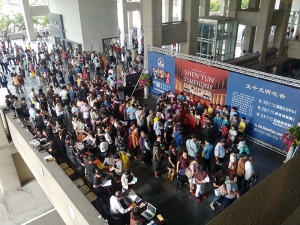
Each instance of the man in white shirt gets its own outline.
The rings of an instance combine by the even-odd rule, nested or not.
[[[64,112],[60,102],[58,102],[55,107],[55,108],[57,119],[60,125],[63,125],[64,123]]]
[[[89,123],[90,113],[90,108],[88,104],[86,103],[88,102],[84,102],[83,107],[82,105],[81,110],[83,118],[84,121]]]
[[[226,139],[221,139],[219,143],[215,146],[214,153],[216,161],[215,168],[214,167],[214,171],[213,175],[214,174],[221,169],[223,161],[224,161],[225,154],[225,150],[224,146],[226,143]]]
[[[68,96],[69,92],[67,91],[66,86],[63,86],[61,91],[60,92],[59,96],[60,96],[64,104],[65,105],[69,105],[69,100]]]
[[[119,191],[117,191],[114,196],[111,196],[110,201],[110,212],[113,216],[113,217],[117,218],[121,218],[122,216],[122,214],[127,214],[125,213],[130,212],[130,210],[134,208],[134,206],[130,206],[126,209],[123,208],[120,202],[121,199],[122,201],[121,192]]]
[[[249,188],[249,181],[250,177],[254,175],[253,162],[254,164],[254,157],[250,156],[249,157],[248,161],[246,161],[245,166],[245,173],[244,182],[243,186],[242,193],[243,194],[247,192]]]

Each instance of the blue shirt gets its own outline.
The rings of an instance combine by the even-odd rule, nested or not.
[[[202,105],[197,105],[196,108],[200,115],[202,112]]]
[[[70,97],[73,98],[77,98],[77,94],[75,90],[69,90]]]
[[[185,101],[185,97],[183,95],[179,94],[177,97],[178,100],[179,98],[180,102],[184,102]]]
[[[222,122],[222,118],[220,117],[216,117],[212,120],[214,121],[214,125],[217,132],[218,131],[220,127],[220,123]]]
[[[129,119],[131,120],[135,120],[136,118],[135,111],[136,113],[137,109],[132,107],[131,105],[127,110],[127,113],[131,113],[129,115]]]
[[[209,144],[206,145],[203,150],[204,154],[204,158],[208,160],[211,158],[212,151],[213,149],[213,145],[209,143]]]
[[[113,78],[114,81],[115,76],[113,75],[109,75],[107,79],[107,82],[110,82],[112,80],[109,78]]]
[[[124,108],[124,113],[126,120],[129,120],[129,115],[127,113],[127,109],[129,108]]]
[[[174,143],[176,148],[182,146],[183,146],[184,140],[183,141],[183,136],[180,132],[176,131],[174,134],[175,142],[176,143]]]

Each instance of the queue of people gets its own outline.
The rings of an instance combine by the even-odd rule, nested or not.
[[[228,207],[234,200],[247,191],[249,178],[254,174],[253,166],[254,158],[249,156],[250,152],[243,137],[246,126],[246,118],[239,118],[237,108],[225,106],[211,104],[206,108],[199,102],[195,102],[192,97],[183,93],[175,97],[171,91],[158,95],[156,109],[151,109],[146,105],[129,96],[124,99],[120,99],[117,84],[104,79],[98,74],[92,78],[91,73],[91,67],[95,67],[96,72],[99,71],[93,61],[99,62],[101,57],[93,52],[81,52],[77,49],[70,48],[65,50],[59,45],[50,52],[44,44],[38,46],[37,62],[33,62],[33,50],[28,50],[24,57],[28,60],[29,64],[34,66],[34,71],[39,80],[39,87],[38,94],[33,86],[30,90],[29,103],[24,97],[19,100],[16,88],[16,95],[10,94],[6,96],[6,108],[15,110],[19,118],[29,122],[28,126],[42,146],[59,162],[67,162],[77,171],[78,177],[82,178],[104,203],[110,200],[110,214],[123,214],[128,212],[133,208],[125,209],[121,208],[119,202],[121,193],[132,189],[134,185],[130,162],[136,160],[145,166],[152,166],[154,178],[160,178],[162,171],[162,165],[166,158],[168,171],[168,178],[172,181],[175,177],[180,187],[187,183],[190,188],[190,193],[195,196],[197,203],[208,197],[204,187],[213,179],[214,185],[218,190],[214,199],[210,206],[214,210],[214,203],[220,204],[220,197],[224,196],[223,208]],[[182,124],[182,115],[185,111],[196,118],[196,128],[190,138],[185,138],[185,124]],[[112,196],[100,185],[106,180],[112,180],[112,184],[121,183],[121,190]],[[116,58],[107,58],[103,57],[109,69],[108,77],[114,81],[116,76],[115,64]],[[16,66],[17,75],[26,80],[23,64],[19,62]],[[8,77],[0,72],[0,80],[2,87],[7,87]],[[230,160],[228,168],[223,165],[226,154],[230,154]],[[98,159],[104,167],[100,170],[96,163]],[[64,80],[64,73],[68,73],[68,81]],[[47,91],[43,91],[42,86],[47,86]],[[24,81],[22,88],[26,86]],[[79,145],[85,146],[79,149]]]

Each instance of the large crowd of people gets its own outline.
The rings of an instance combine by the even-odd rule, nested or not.
[[[216,105],[210,104],[207,108],[199,102],[195,102],[192,97],[183,93],[175,96],[171,91],[158,95],[156,109],[149,108],[146,104],[138,101],[134,96],[120,99],[116,77],[116,64],[123,63],[125,70],[142,70],[143,60],[142,54],[137,54],[137,50],[122,49],[111,46],[109,56],[102,56],[94,52],[80,51],[71,47],[65,49],[59,45],[49,49],[46,43],[38,44],[38,49],[33,50],[29,42],[25,49],[15,44],[3,48],[0,57],[1,70],[0,81],[2,88],[7,88],[10,78],[16,90],[10,90],[6,98],[6,107],[13,110],[40,142],[40,146],[56,158],[57,163],[67,162],[76,172],[78,177],[82,178],[97,195],[104,205],[109,205],[110,213],[117,217],[130,211],[134,207],[125,210],[120,203],[123,193],[134,187],[134,176],[131,170],[130,162],[136,160],[146,166],[152,166],[154,178],[159,178],[162,171],[162,162],[167,161],[168,179],[177,179],[179,186],[189,185],[190,193],[195,196],[195,200],[199,202],[208,197],[204,186],[212,180],[216,195],[210,205],[211,209],[215,211],[215,204],[221,205],[220,200],[223,196],[223,209],[227,208],[233,201],[248,190],[250,177],[254,174],[253,165],[254,159],[250,154],[243,135],[246,127],[246,118],[239,118],[238,111],[235,107]],[[186,111],[196,118],[196,128],[188,138],[185,132],[188,128],[182,122],[181,114]],[[111,196],[101,185],[108,179],[113,180],[113,184],[121,184],[120,190]],[[39,88],[25,86],[27,76],[36,77]],[[136,215],[139,209],[134,209],[132,213],[137,224],[145,222],[141,217]],[[229,165],[223,165],[225,153],[230,154]],[[22,96],[25,89],[30,89],[30,96]],[[94,162],[99,160],[103,166],[101,170]],[[95,71],[95,76],[91,76],[91,71]]]

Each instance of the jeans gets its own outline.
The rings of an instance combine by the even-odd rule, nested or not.
[[[222,195],[217,196],[215,195],[212,201],[212,205],[213,204],[219,200],[222,196]]]
[[[226,197],[224,197],[223,207],[223,211],[224,210],[233,203],[234,199],[230,199]]]

